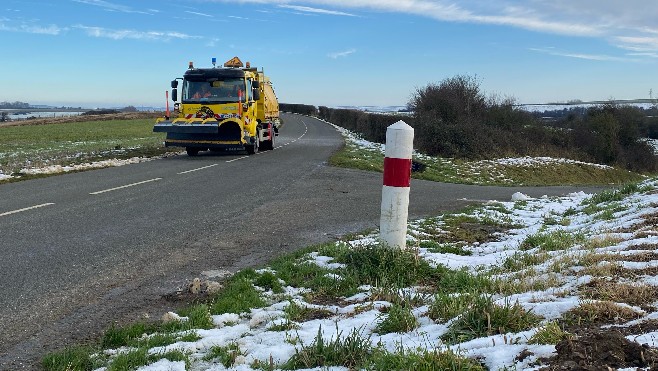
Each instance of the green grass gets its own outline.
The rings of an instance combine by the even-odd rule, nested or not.
[[[459,316],[457,320],[450,325],[449,330],[446,334],[442,336],[443,340],[454,344],[482,337],[498,334],[504,334],[508,332],[518,332],[528,330],[539,324],[541,318],[534,314],[525,310],[517,303],[514,304],[507,302],[503,305],[496,304],[491,296],[487,295],[479,295],[474,297],[472,301],[464,313]]]
[[[412,312],[410,307],[408,306],[393,304],[389,309],[387,313],[380,315],[379,320],[374,331],[379,334],[382,335],[390,333],[403,333],[408,332],[418,327],[418,322]]]
[[[562,329],[557,321],[552,321],[542,326],[528,341],[528,344],[549,344],[556,345],[560,341],[566,336],[570,335]]]
[[[219,292],[217,296],[210,305],[210,313],[217,315],[227,313],[234,313],[238,314],[249,311],[253,308],[259,308],[263,307],[267,304],[253,284],[253,280],[259,275],[251,269],[247,269],[236,274],[227,281],[223,290]]]
[[[442,351],[428,351],[424,350],[412,351],[401,349],[396,352],[390,352],[372,345],[370,339],[360,335],[357,329],[353,330],[350,334],[342,339],[338,336],[328,341],[324,339],[320,329],[312,344],[303,346],[291,359],[278,367],[289,370],[303,368],[327,368],[333,366],[341,366],[351,369],[379,370],[383,371],[394,370],[418,370],[485,371],[484,367],[475,361],[458,355],[450,350]],[[273,369],[272,365],[263,365],[266,370]]]
[[[549,252],[550,251],[565,250],[577,244],[586,242],[585,236],[579,232],[571,232],[564,230],[556,230],[549,232],[542,232],[527,236],[525,240],[521,243],[520,250],[525,251],[537,248],[541,251]]]
[[[239,346],[237,343],[231,343],[224,347],[216,346],[212,347],[205,357],[203,359],[206,361],[211,361],[217,359],[224,367],[228,368],[234,365],[237,357],[241,354]]]
[[[16,174],[23,168],[57,165],[63,166],[113,158],[123,159],[138,156],[156,156],[169,151],[163,147],[163,134],[151,132],[156,120],[150,119],[139,119],[137,120],[118,120],[63,123],[43,125],[29,125],[0,127],[0,169],[6,174]]]
[[[608,169],[580,164],[565,163],[530,166],[492,164],[476,161],[472,162],[454,159],[434,158],[424,156],[416,159],[426,165],[426,169],[422,172],[412,172],[412,178],[441,182],[470,184],[508,186],[517,185],[537,186],[548,185],[566,185],[621,184],[642,181],[642,175],[615,168]],[[375,149],[367,149],[359,148],[348,142],[344,148],[332,156],[329,163],[334,166],[372,171],[383,172],[383,162],[384,154]]]
[[[96,349],[86,346],[78,346],[76,347],[72,347],[46,355],[42,361],[43,368],[48,371],[71,370],[93,370],[104,366],[107,360],[105,356],[101,356],[95,357],[94,355],[99,353]]]

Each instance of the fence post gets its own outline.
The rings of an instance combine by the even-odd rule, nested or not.
[[[406,238],[408,211],[413,145],[414,129],[403,121],[399,121],[387,128],[386,137],[383,182],[380,225],[380,235],[383,241],[391,247],[406,248]]]

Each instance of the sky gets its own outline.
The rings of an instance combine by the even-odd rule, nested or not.
[[[333,106],[405,106],[416,90],[458,75],[475,76],[485,94],[515,99],[520,104],[658,97],[658,8],[654,0],[501,0],[497,1],[475,0],[214,0],[3,0],[0,6],[0,44],[5,51],[0,61],[0,79],[6,88],[0,89],[0,101],[21,101],[36,104],[68,105],[88,107],[141,106],[163,107],[171,79],[182,76],[190,60],[198,67],[210,67],[212,56],[222,63],[236,56],[263,70],[272,80],[280,102]]]

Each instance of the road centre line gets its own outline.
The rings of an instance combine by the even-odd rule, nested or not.
[[[177,173],[177,175],[180,175],[189,173],[205,169],[213,167],[218,165],[220,165],[216,163],[211,165],[210,165],[194,169],[181,172]]]
[[[54,205],[54,203],[45,203],[43,204],[37,205],[29,207],[11,211],[3,213],[0,214],[0,217],[9,215],[17,213],[31,210],[47,206]]]
[[[122,186],[108,189],[100,191],[90,193],[90,195],[96,195],[108,192],[126,188],[143,184],[160,180],[163,178],[155,178],[153,179],[147,180]]]

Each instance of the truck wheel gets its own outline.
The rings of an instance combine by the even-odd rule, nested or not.
[[[258,137],[254,137],[256,138],[253,138],[253,143],[245,146],[247,153],[251,155],[257,153],[259,149],[259,142]]]
[[[199,152],[199,149],[197,148],[190,147],[186,147],[186,151],[189,157],[190,156],[197,156]]]
[[[265,150],[273,150],[274,148],[274,135],[273,135],[270,140],[263,141],[262,145],[262,149]]]

